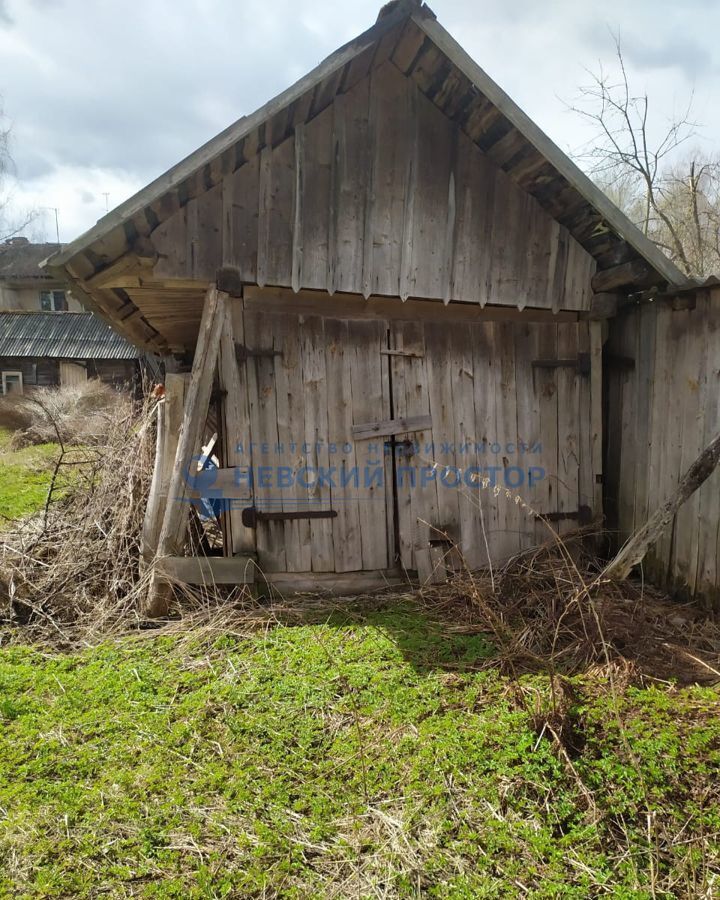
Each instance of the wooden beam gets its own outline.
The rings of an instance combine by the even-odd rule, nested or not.
[[[144,319],[125,321],[120,320],[117,315],[117,305],[113,308],[102,291],[98,289],[92,295],[87,291],[82,280],[74,275],[67,269],[47,266],[47,271],[59,280],[63,281],[69,285],[71,293],[87,310],[95,313],[104,321],[134,344],[161,355],[168,352],[168,346],[164,338]]]
[[[156,422],[156,445],[153,472],[144,518],[141,545],[141,567],[153,559],[157,550],[157,543],[164,513],[164,507],[161,503],[160,494],[160,487],[162,464],[167,434],[166,429],[165,401],[161,400],[157,405],[155,410]]]
[[[432,428],[432,419],[430,415],[421,415],[374,422],[352,426],[351,433],[354,439],[360,441],[379,437],[418,431],[424,431]]]
[[[395,570],[372,570],[341,573],[302,572],[294,573],[257,573],[255,585],[261,590],[263,583],[267,585],[269,590],[273,590],[285,595],[308,592],[352,596],[404,584],[409,586],[413,583],[406,572]]]
[[[157,422],[156,453],[152,481],[145,514],[142,543],[142,555],[144,564],[150,564],[157,553],[158,542],[167,504],[168,490],[177,448],[178,437],[182,426],[185,391],[189,380],[188,375],[167,372],[165,379],[165,396],[157,405]]]
[[[139,257],[131,251],[86,280],[84,284],[87,289],[92,290],[98,288],[102,289],[115,286],[124,285],[130,277],[137,278],[144,274],[148,274],[152,277],[154,263],[157,258]]]
[[[693,495],[712,474],[720,462],[720,434],[718,434],[697,458],[684,475],[674,493],[658,508],[644,525],[629,539],[617,555],[603,571],[603,577],[622,579],[627,578],[633,567],[641,562],[650,547],[658,540],[677,512],[689,497]]]
[[[232,585],[253,584],[256,576],[257,566],[252,557],[235,556],[230,558],[220,557],[166,557],[157,560],[157,569],[164,579],[189,584]]]
[[[405,584],[409,586],[413,583],[406,573],[399,570],[377,570],[342,573],[299,572],[295,573],[262,573],[253,558],[237,556],[232,558],[214,557],[166,557],[157,561],[157,569],[165,580],[189,584],[220,585],[253,585],[262,593],[264,585],[268,592],[289,595],[309,592],[351,596]]]
[[[231,297],[235,297],[242,298],[244,285],[240,270],[236,267],[226,266],[218,270],[216,278],[216,282],[219,290],[225,292]]]
[[[591,297],[590,308],[588,312],[582,315],[589,321],[599,321],[615,317],[617,315],[621,300],[621,295],[614,293],[610,293],[604,292],[595,294]]]
[[[418,320],[447,323],[456,322],[538,322],[555,324],[577,322],[580,316],[576,311],[565,311],[554,313],[548,309],[535,309],[527,307],[521,311],[515,307],[493,306],[482,307],[475,303],[452,302],[445,306],[441,300],[428,300],[410,299],[404,303],[398,298],[372,296],[367,299],[357,294],[336,293],[332,296],[322,291],[301,290],[296,294],[289,289],[247,285],[244,291],[245,309],[255,311],[291,313],[295,315],[318,315],[336,318],[361,319],[374,319],[383,318],[396,321],[407,321]]]
[[[637,259],[598,272],[592,277],[591,285],[594,292],[599,293],[614,291],[619,288],[636,287],[647,287],[658,281],[657,275],[643,259]]]
[[[172,475],[169,483],[168,500],[158,542],[158,558],[177,555],[182,551],[188,521],[188,489],[186,477],[191,460],[199,445],[207,415],[220,342],[220,336],[225,319],[227,295],[218,291],[214,284],[209,287],[206,295],[189,386],[185,400],[183,421],[179,436]],[[152,617],[166,615],[169,607],[170,587],[155,568],[149,589],[146,613]]]

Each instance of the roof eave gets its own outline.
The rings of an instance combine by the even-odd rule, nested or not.
[[[660,275],[670,284],[681,286],[687,285],[690,281],[625,215],[590,179],[523,111],[472,58],[439,22],[432,16],[424,14],[422,10],[411,15],[414,23],[496,107],[535,148],[605,219],[610,226]]]

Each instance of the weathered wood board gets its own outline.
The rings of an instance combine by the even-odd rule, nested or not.
[[[594,485],[598,456],[592,449],[592,377],[564,361],[556,369],[549,364],[591,345],[590,322],[478,321],[439,323],[435,321],[333,318],[324,306],[296,314],[290,294],[284,311],[247,300],[231,300],[236,341],[242,335],[243,351],[237,366],[247,394],[246,427],[225,441],[236,449],[232,462],[236,473],[252,468],[254,503],[260,511],[291,513],[310,511],[332,513],[333,518],[258,520],[255,535],[259,567],[266,572],[348,572],[399,567],[410,572],[428,569],[426,563],[451,545],[459,550],[453,562],[473,569],[505,559],[550,535],[536,516],[561,513],[570,517],[552,526],[561,532],[575,526],[581,502],[600,513]],[[227,427],[237,431],[243,405],[226,398],[226,407],[235,418]],[[218,482],[235,477],[231,470],[217,474]]]
[[[618,543],[625,541],[671,494],[689,465],[720,430],[720,345],[717,338],[720,321],[720,291],[698,292],[694,308],[674,309],[670,301],[660,301],[625,312],[612,323],[606,350],[606,376],[608,419],[607,490],[612,527],[617,527]],[[643,562],[644,575],[659,585],[678,590],[683,596],[701,596],[716,604],[720,598],[718,562],[720,546],[720,474],[716,471],[691,499],[685,503]]]
[[[212,280],[219,265],[236,267],[244,281],[257,284],[371,295],[428,298],[523,308],[589,309],[594,260],[568,232],[423,94],[415,80],[404,76],[390,60],[372,70],[315,116],[277,144],[258,146],[236,171],[223,175],[218,185],[182,206],[152,232],[151,238],[158,255],[153,277],[170,280]],[[149,322],[163,320],[168,307],[143,310]]]

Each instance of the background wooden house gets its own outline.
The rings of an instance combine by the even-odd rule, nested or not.
[[[78,299],[71,294],[67,281],[61,273],[55,276],[40,265],[47,257],[58,251],[59,244],[33,243],[23,237],[14,237],[0,244],[0,395],[24,391],[29,388],[74,385],[93,377],[119,388],[138,386],[142,351],[96,316],[84,310]]]
[[[140,363],[144,353],[90,312],[37,313],[23,312],[0,312],[0,363],[1,395],[37,387],[72,386],[94,378],[119,389],[138,389],[141,374]]]
[[[54,243],[34,243],[21,236],[17,236],[0,243],[0,312],[8,311],[39,312],[83,311],[81,303],[69,293],[67,282],[62,275],[55,276],[40,264],[59,249],[59,245]]]
[[[561,532],[602,514],[602,358],[608,318],[627,295],[685,283],[684,277],[523,113],[442,28],[426,6],[404,1],[386,6],[376,24],[261,109],[243,118],[110,214],[50,261],[85,302],[141,347],[172,356],[193,375],[169,377],[148,538],[163,558],[183,555],[188,495],[217,493],[236,502],[221,515],[225,559],[206,562],[166,559],[163,571],[233,581],[252,579],[253,563],[279,585],[361,585],[414,572],[428,578],[449,547],[456,547],[470,568],[501,560],[548,536],[541,513]],[[201,452],[209,407],[220,469],[195,486],[189,459]]]

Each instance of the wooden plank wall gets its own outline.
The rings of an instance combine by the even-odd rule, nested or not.
[[[469,568],[477,568],[503,560],[553,536],[534,513],[577,513],[581,505],[601,514],[594,495],[593,440],[600,440],[599,431],[592,437],[590,379],[569,367],[551,368],[533,367],[533,360],[558,358],[570,354],[563,342],[577,346],[589,342],[589,322],[563,324],[496,322],[465,325],[392,322],[390,334],[395,355],[391,356],[394,416],[431,415],[432,427],[423,432],[397,436],[415,442],[416,454],[402,464],[417,469],[414,485],[408,480],[398,486],[401,561],[406,568],[415,569],[415,549],[445,533],[459,547]],[[569,518],[552,525],[560,534],[578,526],[577,518]],[[424,485],[420,474],[429,464],[437,467],[436,477]]]
[[[274,148],[269,133],[256,155],[204,193],[192,199],[153,231],[151,238],[159,257],[154,273],[156,278],[211,281],[220,265],[237,267],[247,283],[388,296],[418,297],[554,309],[586,309],[589,304],[590,282],[596,262],[578,243],[426,97],[414,82],[387,61]],[[144,311],[149,321],[174,312],[166,305]],[[142,307],[143,297],[133,298]]]
[[[270,290],[249,292],[249,298],[232,300],[235,340],[242,338],[251,354],[238,364],[248,387],[247,425],[227,436],[228,443],[245,448],[235,464],[280,467],[294,474],[286,487],[257,482],[256,503],[261,510],[336,510],[337,518],[258,523],[257,546],[259,566],[266,572],[336,572],[382,570],[399,564],[407,570],[418,570],[418,552],[447,535],[472,569],[501,561],[553,535],[534,513],[576,513],[581,505],[600,513],[594,490],[597,473],[592,446],[600,437],[599,424],[592,421],[592,379],[570,367],[536,367],[532,360],[557,360],[589,345],[593,323],[518,320],[453,322],[355,317],[352,308],[326,301],[292,315],[292,294],[278,299]],[[353,425],[417,418],[432,419],[425,431],[396,432],[395,443],[407,442],[406,453],[396,456],[397,530],[392,488],[392,460],[383,449],[387,438],[353,439]],[[333,484],[303,487],[297,477],[305,467],[334,468]],[[340,472],[359,467],[359,482],[342,484]],[[552,524],[561,533],[577,526],[576,518]],[[380,466],[385,470],[382,484],[370,476]],[[417,305],[395,303],[407,311]]]
[[[256,530],[258,563],[266,572],[338,572],[387,569],[391,541],[388,533],[386,483],[364,483],[365,456],[358,458],[359,450],[351,441],[352,424],[382,418],[389,406],[387,395],[387,359],[380,354],[387,343],[387,323],[376,320],[351,321],[247,309],[240,314],[242,301],[234,301],[233,317],[236,341],[242,337],[254,355],[237,364],[248,391],[248,418],[244,428],[228,435],[228,443],[243,451],[234,458],[237,465],[253,465],[256,476],[263,466],[269,474],[265,483],[257,476],[255,484],[255,505],[264,512],[337,511],[337,518],[259,522]],[[341,472],[361,466],[360,483],[342,482]],[[313,473],[334,469],[333,486]],[[287,486],[278,484],[281,469],[287,474]],[[382,448],[371,468],[383,465]]]
[[[23,385],[44,387],[49,386],[55,386],[59,384],[59,360],[48,358],[24,358],[2,357],[0,361],[0,371],[21,371],[23,376]]]
[[[617,525],[619,543],[627,539],[673,491],[683,473],[720,428],[720,291],[698,292],[695,309],[674,309],[669,302],[660,301],[635,308],[612,322],[606,353],[606,438],[607,506],[610,526]],[[687,596],[702,596],[715,605],[720,601],[720,470],[716,472],[681,509],[645,561],[644,572],[651,581]],[[634,359],[633,370],[622,364],[621,357]]]

